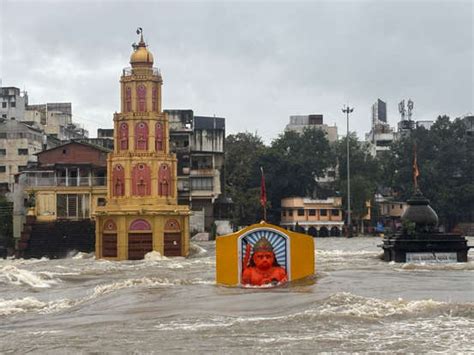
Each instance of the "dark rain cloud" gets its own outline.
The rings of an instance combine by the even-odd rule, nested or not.
[[[415,103],[415,119],[433,119],[440,114],[458,116],[473,110],[473,3],[468,1],[400,1],[229,2],[82,1],[0,1],[0,75],[4,84],[28,89],[31,102],[72,101],[76,119],[87,126],[94,136],[96,127],[112,127],[112,113],[119,108],[119,78],[122,68],[127,66],[136,27],[143,27],[145,36],[155,57],[156,65],[161,68],[165,82],[163,96],[165,108],[193,108],[196,114],[227,117],[227,131],[231,133],[246,130],[260,133],[268,142],[284,129],[291,114],[324,113],[326,123],[338,125],[340,134],[345,134],[345,120],[340,109],[347,102],[355,107],[351,125],[361,138],[370,128],[370,106],[379,97],[388,102],[389,123],[395,125],[398,120],[397,102],[403,98],[412,98]]]

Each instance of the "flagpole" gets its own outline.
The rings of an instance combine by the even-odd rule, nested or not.
[[[414,188],[414,192],[416,195],[418,188],[418,184],[417,179],[419,175],[419,171],[417,161],[417,151],[416,142],[414,145],[414,149],[413,168],[413,174]]]
[[[266,204],[267,200],[266,193],[265,178],[264,174],[263,167],[260,167],[261,173],[261,187],[260,202],[262,206],[263,210],[263,219],[266,223],[267,216],[266,209]]]

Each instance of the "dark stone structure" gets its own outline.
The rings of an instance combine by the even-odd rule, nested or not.
[[[27,216],[27,220],[24,227],[19,244],[18,256],[25,258],[40,258],[44,256],[53,259],[66,257],[71,251],[77,251],[89,253],[94,251],[95,245],[95,225],[93,221],[88,219],[75,221],[63,220],[58,220],[54,222],[37,222],[33,216]]]
[[[434,260],[444,258],[454,259],[453,255],[455,252],[457,262],[467,262],[467,255],[469,248],[466,238],[457,233],[442,233],[437,230],[438,217],[435,211],[430,207],[429,202],[418,189],[412,198],[406,202],[409,206],[401,218],[403,226],[402,231],[385,237],[381,246],[384,250],[383,261],[407,262],[407,255],[410,256],[416,255],[420,257],[425,256],[427,260]]]

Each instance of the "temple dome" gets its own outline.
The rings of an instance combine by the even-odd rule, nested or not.
[[[424,197],[418,190],[413,197],[409,200],[407,202],[409,206],[408,207],[401,217],[402,221],[404,220],[414,222],[418,226],[436,226],[438,223],[438,217],[436,213],[429,204],[429,200]]]
[[[150,67],[153,65],[154,59],[152,54],[147,48],[147,46],[144,41],[142,36],[140,41],[139,44],[134,48],[136,48],[132,54],[130,60],[130,64],[133,66],[146,66]]]

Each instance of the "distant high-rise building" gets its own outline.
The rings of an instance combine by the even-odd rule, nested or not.
[[[377,100],[372,106],[372,126],[374,126],[378,123],[387,123],[387,107],[386,102],[383,101],[379,99],[377,99]]]
[[[299,133],[303,133],[304,129],[311,128],[319,129],[326,133],[326,136],[329,142],[333,142],[337,141],[337,127],[328,125],[323,123],[323,114],[310,114],[308,115],[294,115],[290,116],[290,123],[286,126],[285,131],[294,131]]]
[[[26,107],[28,104],[28,96],[26,92],[21,92],[19,88],[13,87],[0,87],[0,118],[22,121],[25,114]]]
[[[387,103],[381,100],[382,99],[378,99],[372,106],[372,126],[370,132],[366,134],[366,139],[371,145],[371,154],[375,156],[380,152],[388,150],[391,144],[395,138],[394,131],[387,122]]]

